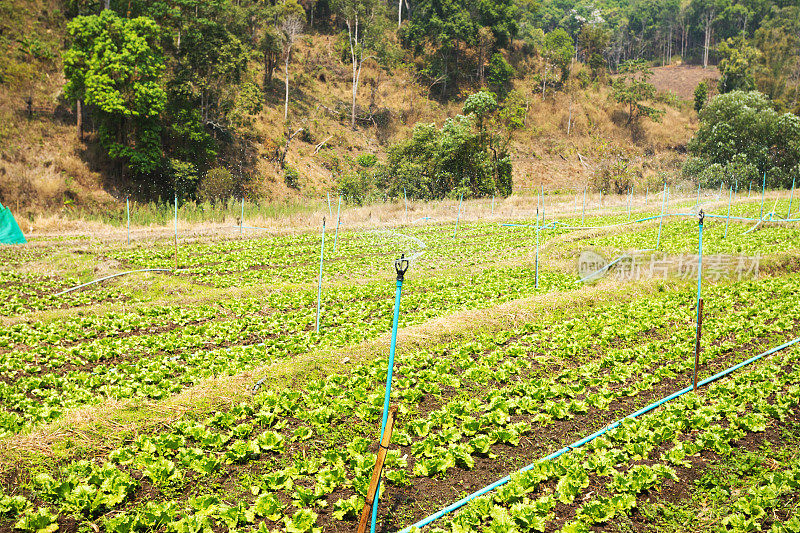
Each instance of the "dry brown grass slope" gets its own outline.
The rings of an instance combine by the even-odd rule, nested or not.
[[[300,191],[287,187],[274,156],[283,143],[282,72],[278,71],[262,111],[248,118],[250,134],[256,139],[257,157],[251,173],[257,176],[259,190],[266,200],[283,200],[290,197],[320,198],[335,190],[338,176],[356,168],[355,158],[362,153],[373,153],[383,160],[390,145],[408,136],[416,122],[441,122],[461,111],[461,101],[441,102],[430,97],[429,88],[419,83],[410,69],[400,68],[389,75],[367,62],[358,94],[359,106],[384,112],[389,118],[382,126],[363,124],[352,130],[347,119],[332,111],[348,107],[351,88],[349,65],[343,63],[335,47],[336,36],[309,34],[301,39],[291,66],[289,118],[293,132],[302,127],[309,135],[295,137],[285,161],[300,172]],[[23,46],[18,38],[7,52],[3,72],[15,70],[6,65],[17,65],[18,76],[4,79],[0,95],[0,200],[25,215],[59,213],[67,216],[74,207],[98,209],[114,205],[113,185],[109,170],[91,134],[78,141],[73,115],[63,102],[60,58],[65,21],[59,16],[57,0],[34,0],[22,11],[15,11],[15,33],[39,38],[49,52],[40,57],[33,55],[30,43]],[[525,128],[517,134],[513,144],[514,182],[518,193],[543,184],[548,189],[582,189],[601,162],[622,153],[630,156],[645,179],[676,171],[696,120],[690,107],[656,103],[667,111],[662,123],[644,123],[633,143],[623,109],[611,100],[608,84],[600,82],[576,89],[571,96],[558,91],[542,99],[534,76],[538,70],[536,58],[524,58],[518,62],[520,76],[512,84],[529,102]],[[259,84],[263,74],[259,61],[252,62],[250,80]],[[34,116],[26,115],[25,96],[33,94]],[[20,0],[0,0],[1,6],[20,9]],[[465,87],[462,92],[465,96],[479,87]],[[35,70],[21,69],[23,64],[35,65]]]

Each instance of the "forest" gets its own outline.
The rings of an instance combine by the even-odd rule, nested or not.
[[[390,196],[405,186],[430,199],[459,191],[475,196],[510,193],[509,139],[523,124],[530,96],[510,89],[513,78],[528,75],[531,93],[551,94],[593,84],[614,86],[614,98],[629,109],[629,122],[642,118],[659,119],[659,111],[646,102],[656,94],[647,82],[648,68],[674,64],[717,65],[722,76],[718,84],[701,84],[694,97],[697,111],[718,93],[759,91],[775,115],[763,144],[778,136],[800,137],[800,126],[786,114],[800,114],[800,3],[796,0],[596,0],[482,0],[474,3],[445,0],[285,0],[66,0],[60,13],[67,28],[62,50],[53,50],[36,35],[15,38],[12,31],[0,36],[16,53],[18,64],[27,56],[60,56],[66,83],[59,98],[77,114],[79,136],[89,132],[100,146],[123,193],[143,198],[242,195],[254,177],[253,163],[262,140],[251,126],[253,116],[270,107],[283,110],[282,138],[275,140],[271,156],[290,187],[296,184],[297,172],[284,161],[292,141],[310,134],[300,123],[295,86],[300,78],[327,76],[323,65],[295,59],[300,39],[313,35],[331,36],[351,89],[351,101],[330,111],[352,129],[384,126],[388,113],[359,94],[365,67],[389,79],[401,72],[437,101],[465,103],[467,96],[485,90],[490,102],[465,120],[414,132],[408,140],[387,148],[387,162],[360,166],[362,175],[341,176],[340,193],[354,197],[377,185]],[[685,171],[696,177],[705,163],[718,163],[717,177],[736,154],[712,157],[698,141]],[[780,149],[789,152],[773,181],[784,186],[799,159],[794,141]],[[13,84],[15,74],[13,57],[0,66],[4,84]],[[418,171],[422,165],[433,169],[429,175],[401,183],[393,178]],[[771,170],[767,156],[746,171],[757,174]],[[399,164],[409,162],[414,172]],[[704,177],[710,184],[720,178]]]

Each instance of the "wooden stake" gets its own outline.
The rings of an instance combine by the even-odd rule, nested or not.
[[[376,462],[367,494],[367,496],[357,529],[357,533],[365,533],[367,526],[369,525],[373,503],[375,499],[379,484],[391,437],[397,411],[397,406],[393,406],[390,410],[382,440],[381,440]]]

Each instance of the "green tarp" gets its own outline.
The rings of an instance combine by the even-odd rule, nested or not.
[[[27,242],[21,230],[9,209],[0,204],[0,244],[24,244]]]

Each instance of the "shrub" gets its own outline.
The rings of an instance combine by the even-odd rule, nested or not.
[[[202,201],[206,201],[212,203],[232,197],[236,192],[236,180],[229,170],[222,167],[218,167],[208,171],[201,181],[198,190],[198,196]]]
[[[356,159],[357,163],[364,168],[371,168],[377,163],[378,159],[375,154],[368,153],[364,153],[359,155]]]
[[[347,173],[341,176],[338,181],[338,189],[339,193],[346,202],[359,205],[362,205],[368,196],[372,188],[372,181],[371,176],[365,169],[360,171]]]
[[[298,171],[292,167],[287,165],[284,171],[284,180],[287,186],[293,189],[299,190],[299,180],[300,176]]]
[[[698,177],[701,187],[708,188],[716,188],[724,180],[725,172],[725,167],[718,163],[714,163],[705,167],[699,175]]]
[[[708,98],[709,90],[708,83],[704,80],[699,83],[695,89],[694,94],[694,109],[699,113],[703,108],[706,104]]]
[[[391,177],[376,181],[392,197],[401,197],[405,191],[409,198],[438,199],[463,193],[467,197],[480,197],[498,194],[504,196],[510,195],[512,190],[512,170],[508,148],[512,133],[521,123],[518,98],[510,98],[499,105],[494,94],[486,91],[481,91],[468,97],[464,105],[464,113],[447,120],[440,130],[435,124],[418,123],[415,127],[411,138],[390,147],[386,174]]]
[[[754,167],[758,174],[768,173],[771,186],[790,187],[789,173],[800,161],[800,117],[789,114],[780,115],[773,109],[772,104],[766,96],[756,91],[748,92],[734,91],[716,97],[704,107],[700,114],[701,124],[695,136],[689,143],[689,150],[692,155],[703,159],[706,165],[717,164],[725,166],[732,163],[741,167],[744,162]],[[693,165],[693,169],[701,169],[703,165]]]
[[[633,186],[637,174],[627,158],[623,157],[618,157],[614,160],[609,162],[604,162],[592,178],[592,186],[595,190],[606,192],[612,194],[620,194],[629,192]]]
[[[490,84],[500,92],[504,93],[514,74],[514,69],[501,53],[494,53],[492,56],[487,69],[487,77]]]
[[[707,165],[706,160],[701,157],[688,156],[682,167],[682,173],[684,177],[691,178],[696,178],[700,175]]]
[[[169,172],[172,178],[175,193],[182,199],[186,199],[197,187],[198,176],[196,167],[191,163],[175,159],[169,159]]]

